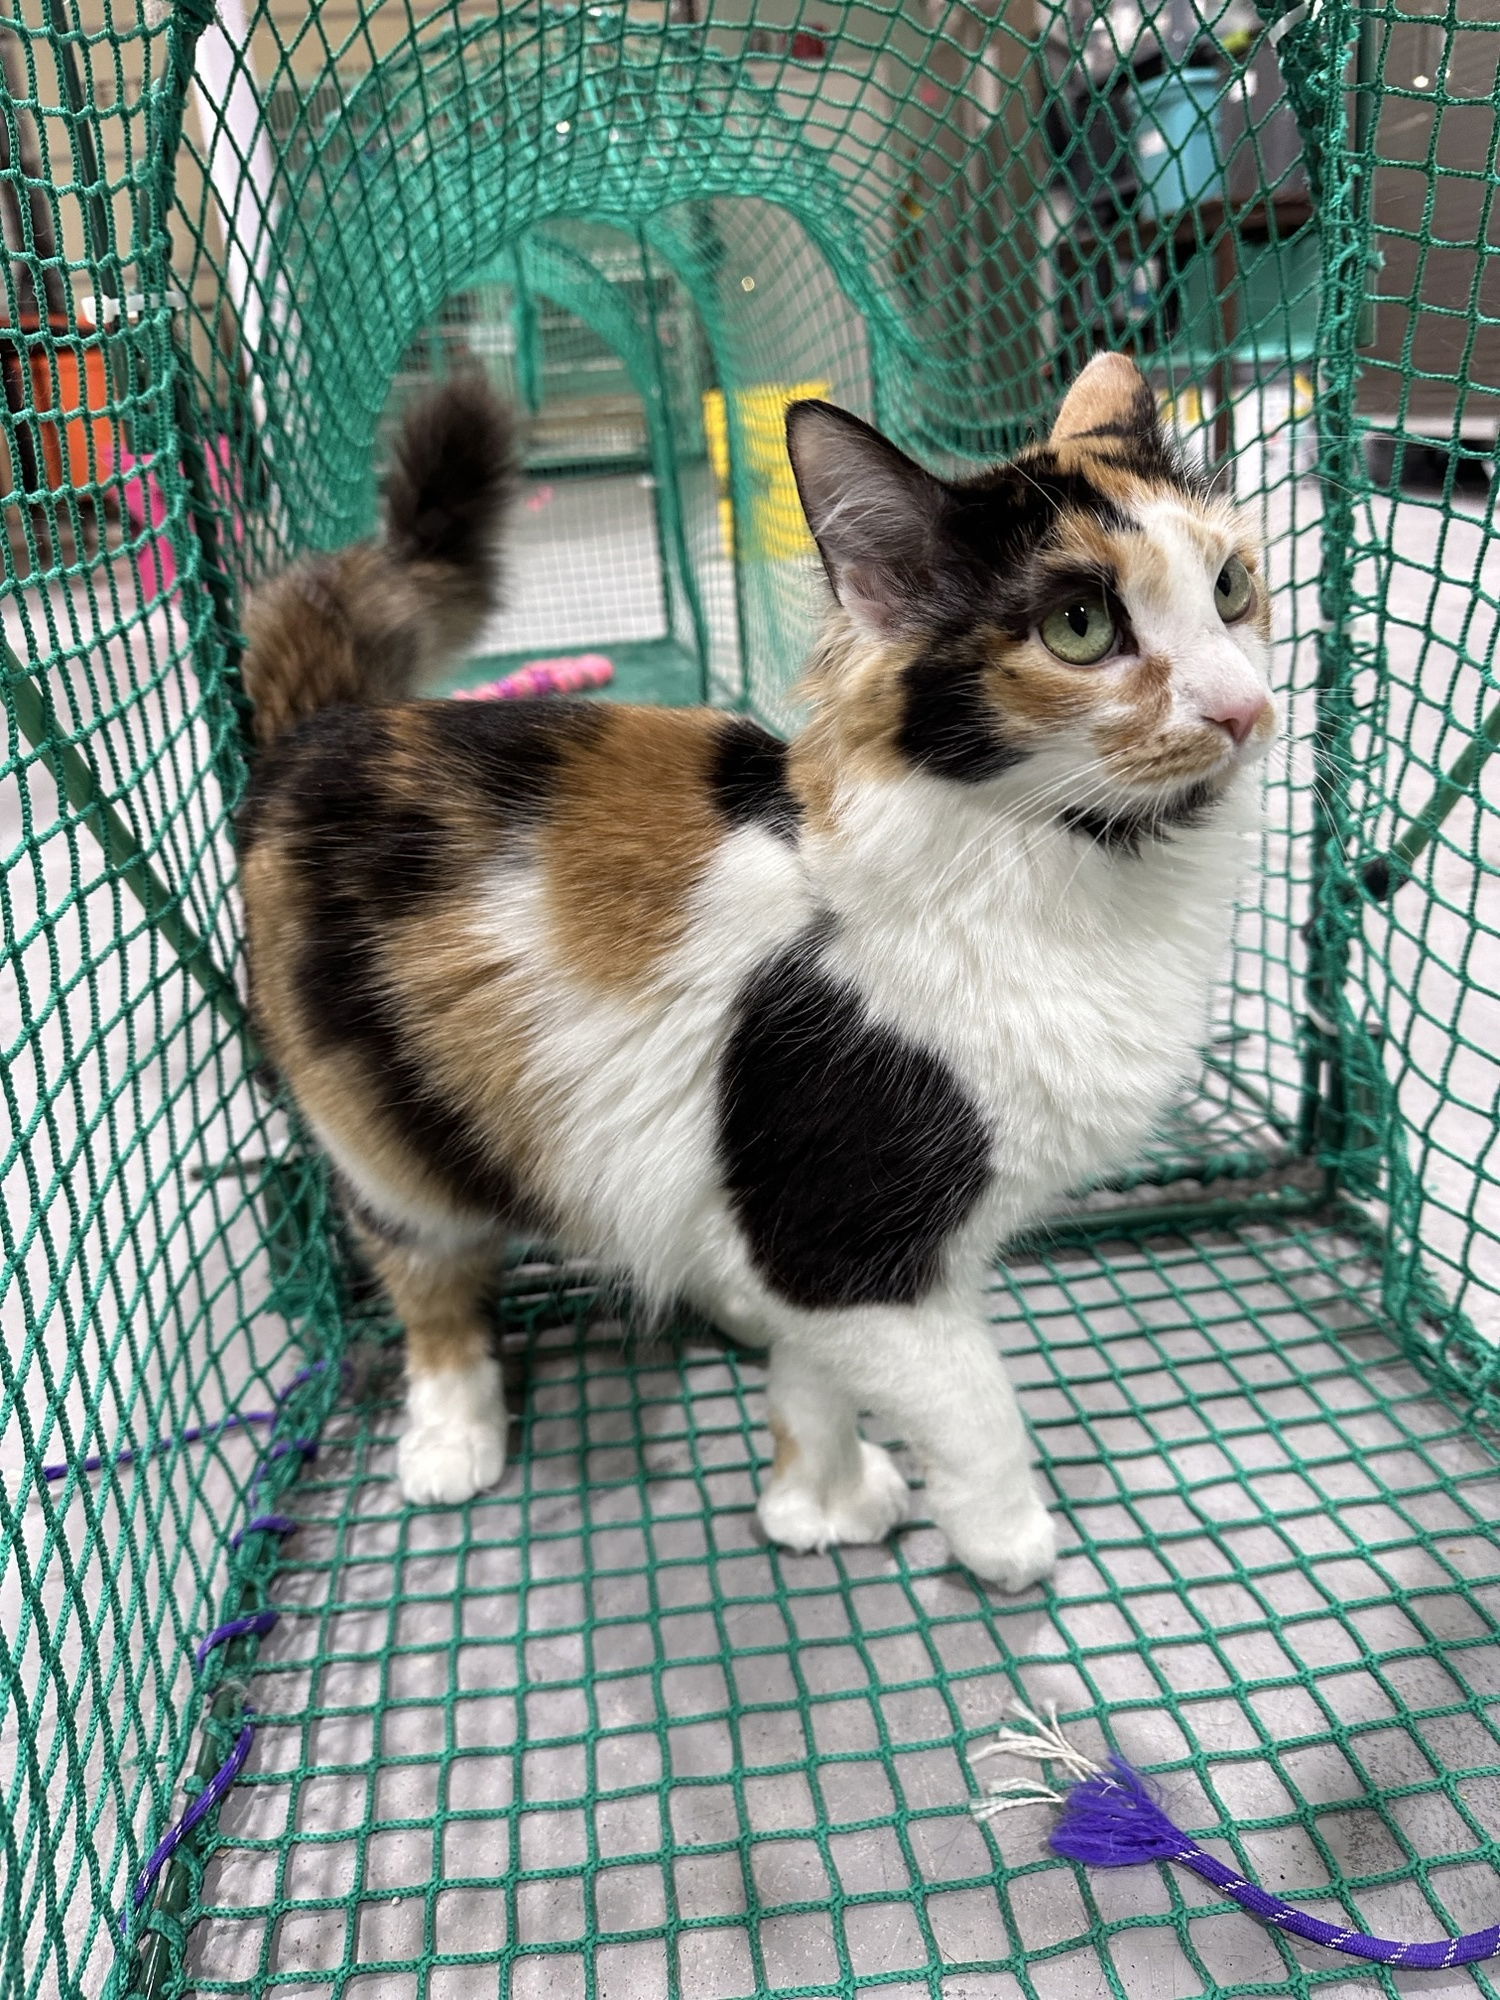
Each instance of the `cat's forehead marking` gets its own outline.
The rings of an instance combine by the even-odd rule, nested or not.
[[[1160,611],[1206,607],[1206,593],[1228,550],[1208,531],[1206,524],[1170,501],[1163,501],[1142,512],[1135,524],[1137,531],[1116,538],[1120,548],[1117,571],[1120,590],[1127,603]]]
[[[1068,509],[1059,514],[1051,540],[1051,547],[1060,557],[1103,572],[1113,571],[1118,565],[1124,538],[1119,531],[1106,526],[1098,517],[1075,509]]]
[[[1206,564],[1220,564],[1242,537],[1241,525],[1231,510],[1209,504],[1194,504],[1176,495],[1157,492],[1143,496],[1133,515],[1134,523],[1145,533],[1180,542],[1185,540],[1200,551]]]
[[[1170,603],[1199,593],[1194,588],[1216,574],[1237,540],[1230,524],[1206,516],[1188,502],[1157,493],[1143,503],[1134,515],[1125,515],[1121,526],[1070,508],[1058,516],[1046,553],[1065,564],[1076,564],[1119,590],[1127,602],[1134,598]]]
[[[1091,440],[1073,440],[1056,451],[1044,447],[1059,471],[1083,483],[1106,505],[1130,516],[1142,501],[1164,490],[1164,482],[1146,471],[1137,454],[1128,450],[1120,452],[1097,450]]]

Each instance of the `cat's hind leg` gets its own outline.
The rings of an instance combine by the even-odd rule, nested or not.
[[[879,1542],[906,1516],[908,1497],[906,1484],[888,1452],[860,1437],[853,1403],[835,1379],[791,1339],[772,1346],[768,1383],[769,1421],[776,1452],[758,1504],[758,1518],[769,1539],[796,1551],[822,1550],[831,1545]]]
[[[416,1504],[458,1504],[497,1484],[505,1468],[507,1418],[499,1363],[494,1348],[490,1306],[499,1259],[498,1247],[440,1252],[418,1244],[389,1240],[362,1229],[366,1251],[405,1329],[407,1358],[407,1424],[398,1447],[398,1474],[404,1497]]]

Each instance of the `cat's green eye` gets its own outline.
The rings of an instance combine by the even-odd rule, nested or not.
[[[1245,564],[1237,557],[1231,556],[1219,573],[1215,588],[1216,601],[1220,616],[1228,624],[1240,619],[1250,607],[1254,594],[1253,580]]]
[[[1113,618],[1103,596],[1080,593],[1041,619],[1038,629],[1042,641],[1055,656],[1069,664],[1090,665],[1099,662],[1115,648],[1117,636]]]

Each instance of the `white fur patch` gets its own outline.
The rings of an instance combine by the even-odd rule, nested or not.
[[[858,1478],[827,1492],[821,1491],[801,1458],[769,1481],[756,1512],[768,1539],[797,1552],[822,1551],[832,1546],[880,1542],[906,1515],[910,1498],[906,1483],[889,1454],[880,1447],[860,1439]]]
[[[314,1120],[310,1120],[325,1151],[371,1215],[393,1228],[419,1238],[425,1251],[434,1256],[459,1256],[497,1239],[495,1219],[479,1215],[466,1216],[445,1201],[424,1201],[405,1190],[397,1189],[374,1170],[368,1161],[347,1148],[340,1135]]]
[[[982,1257],[1069,1192],[1136,1157],[1169,1098],[1193,1073],[1206,1032],[1210,990],[1227,952],[1235,887],[1251,857],[1250,835],[1259,824],[1257,780],[1249,772],[1234,782],[1212,820],[1124,860],[1070,834],[1055,822],[1006,812],[1006,798],[1033,783],[1026,768],[989,785],[960,788],[924,774],[862,788],[844,800],[846,838],[820,856],[841,923],[828,961],[860,990],[873,1015],[944,1057],[995,1131],[996,1186],[975,1223],[970,1248]]]
[[[475,1367],[412,1375],[407,1394],[407,1428],[398,1446],[398,1473],[404,1497],[414,1504],[456,1505],[499,1483],[506,1463],[506,1412],[498,1363],[488,1356]]]
[[[1202,528],[1217,529],[1223,538],[1220,565],[1234,550],[1236,515],[1227,508],[1222,517],[1163,496],[1136,508],[1134,516],[1149,541],[1169,558],[1161,573],[1167,587],[1157,591],[1138,583],[1129,591],[1128,606],[1140,652],[1162,656],[1172,662],[1173,720],[1177,725],[1191,725],[1237,704],[1252,703],[1268,693],[1268,651],[1252,616],[1227,626],[1220,618],[1215,598],[1216,567],[1206,555],[1201,536]]]
[[[717,1064],[735,997],[759,963],[806,927],[813,904],[799,856],[789,844],[757,828],[744,828],[723,840],[693,894],[688,934],[644,995],[600,995],[569,978],[550,949],[540,884],[535,875],[495,871],[479,923],[508,955],[523,957],[534,1002],[528,1046],[531,1084],[542,1102],[557,1108],[547,1133],[544,1198],[564,1224],[570,1247],[630,1276],[643,1298],[665,1302],[681,1295],[709,1305],[735,1282],[749,1296],[755,1288],[719,1182],[716,1139]]]

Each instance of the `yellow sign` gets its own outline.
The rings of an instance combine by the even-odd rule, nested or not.
[[[760,385],[735,392],[736,432],[746,460],[741,473],[751,495],[749,530],[743,554],[751,560],[787,560],[802,557],[813,550],[785,446],[785,412],[792,401],[828,397],[828,385],[820,381],[789,385]],[[719,512],[724,553],[732,558],[735,552],[733,507],[730,497],[730,437],[724,393],[715,389],[704,393],[704,421],[710,461],[720,491]]]

